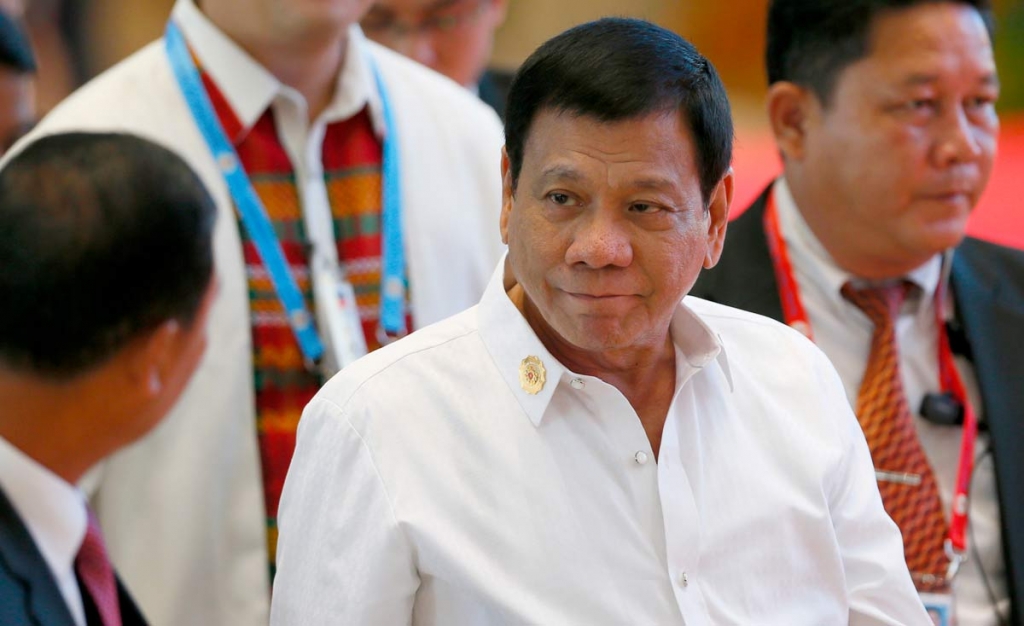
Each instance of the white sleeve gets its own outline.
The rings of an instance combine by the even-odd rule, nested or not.
[[[410,624],[418,580],[411,547],[395,516],[387,494],[368,447],[338,406],[316,397],[304,410],[299,427],[295,453],[286,480],[279,510],[279,538],[277,548],[277,573],[272,595],[271,624],[305,626],[328,624]]]
[[[839,378],[831,364],[827,363],[824,385],[840,417],[840,436],[845,442],[845,452],[834,473],[829,498],[831,515],[843,562],[849,599],[849,626],[885,625],[900,626],[928,626],[932,624],[915,589],[905,562],[902,537],[898,528],[884,509],[878,489],[869,449],[859,424],[850,407]]]

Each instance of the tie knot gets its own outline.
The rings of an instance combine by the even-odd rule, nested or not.
[[[866,314],[876,327],[892,323],[897,316],[911,287],[910,283],[904,280],[891,284],[856,288],[849,281],[842,286],[840,294]]]

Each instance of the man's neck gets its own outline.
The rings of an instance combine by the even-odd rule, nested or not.
[[[869,281],[895,279],[906,275],[926,263],[932,256],[917,258],[902,257],[897,259],[873,252],[871,248],[870,233],[851,232],[852,226],[835,219],[828,212],[828,205],[798,182],[794,181],[792,176],[787,176],[787,183],[797,211],[801,215],[811,234],[822,246],[838,267],[855,277]]]
[[[309,121],[315,120],[329,105],[334,96],[338,77],[343,67],[348,40],[348,29],[340,29],[329,34],[322,32],[305,37],[290,37],[281,34],[271,26],[266,28],[253,23],[257,18],[250,19],[222,3],[204,3],[201,9],[214,24],[282,83],[294,89],[301,94],[306,102]]]
[[[117,447],[107,432],[103,432],[103,425],[90,417],[101,413],[95,413],[96,401],[105,402],[110,406],[109,398],[103,399],[96,393],[82,393],[86,386],[78,379],[65,383],[44,381],[34,376],[0,368],[0,435],[23,453],[71,484],[76,483],[87,470]]]

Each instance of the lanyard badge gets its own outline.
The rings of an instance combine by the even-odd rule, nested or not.
[[[974,460],[974,448],[978,427],[976,415],[967,397],[966,390],[955,366],[949,336],[945,329],[946,282],[941,280],[935,296],[936,323],[938,330],[938,361],[940,382],[943,392],[947,393],[963,407],[963,430],[959,462],[950,518],[949,535],[945,542],[945,551],[950,561],[946,576],[947,581],[953,579],[966,555],[966,531],[968,520],[968,496]],[[778,284],[785,322],[813,340],[809,319],[803,306],[798,286],[780,229],[774,191],[767,198],[763,221],[770,255]]]
[[[233,201],[267,271],[309,369],[320,368],[328,376],[367,352],[352,285],[341,276],[336,259],[327,264],[317,256],[310,262],[316,308],[316,326],[290,270],[271,222],[213,108],[180,28],[172,19],[167,25],[165,35],[166,51],[177,82],[193,116],[224,178]],[[382,176],[383,180],[383,246],[380,327],[387,337],[398,337],[406,333],[405,312],[406,279],[400,205],[401,195],[397,134],[389,101],[381,75],[371,60],[386,130],[383,148]],[[321,334],[327,335],[329,349],[325,349]]]

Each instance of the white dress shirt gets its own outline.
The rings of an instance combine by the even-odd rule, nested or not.
[[[62,101],[8,156],[42,135],[65,131],[118,131],[139,134],[180,154],[197,172],[219,208],[213,249],[220,290],[210,312],[208,349],[187,389],[167,417],[147,436],[109,458],[87,487],[112,560],[143,612],[154,626],[265,626],[270,613],[265,512],[256,428],[249,295],[236,213],[220,171],[188,110],[168,63],[163,41],[157,40]],[[402,190],[401,210],[413,322],[419,328],[476,304],[503,249],[499,236],[501,124],[492,110],[452,81],[364,38],[356,25],[350,30],[347,49],[335,96],[322,116],[310,124],[299,95],[276,80],[204,17],[190,0],[178,0],[173,15],[200,61],[244,123],[254,122],[267,106],[275,107],[281,135],[296,169],[302,200],[311,220],[322,200],[322,181],[315,174],[319,162],[310,156],[322,142],[316,129],[369,103],[371,119],[377,120],[376,88],[367,65],[372,58],[387,87],[398,136]]]
[[[766,624],[929,624],[904,564],[900,534],[881,506],[866,444],[833,370],[823,355],[798,333],[766,318],[691,298],[678,307],[670,328],[676,348],[676,392],[668,413],[657,463],[637,414],[618,390],[600,379],[569,372],[548,352],[504,292],[500,265],[479,305],[368,356],[333,378],[306,408],[281,503],[278,566],[271,620],[273,625],[364,624],[470,625],[517,624],[659,625]],[[535,396],[519,386],[520,361],[531,354],[544,362],[547,382]]]
[[[82,598],[74,570],[74,561],[86,534],[87,520],[84,497],[77,488],[69,484],[0,436],[0,486],[26,528],[43,557],[77,626],[86,625]]]
[[[851,404],[855,404],[870,350],[873,324],[863,312],[842,297],[840,290],[844,283],[856,278],[840,268],[816,238],[797,208],[784,178],[779,178],[773,189],[781,233],[786,244],[794,275],[815,341],[836,367]],[[942,258],[937,256],[905,277],[918,287],[907,301],[895,324],[903,383],[915,420],[918,436],[935,474],[948,519],[955,485],[963,429],[933,424],[916,414],[926,393],[939,391],[938,348],[938,329],[936,325],[935,293],[941,281],[948,281],[948,272],[944,276]],[[969,511],[970,536],[968,557],[954,582],[958,626],[995,626],[998,622],[979,564],[988,576],[1002,614],[1009,614],[1009,599],[1002,553],[1000,520],[993,463],[987,433],[979,433],[975,448],[975,464]],[[981,405],[973,370],[966,359],[957,358],[957,366],[968,392],[970,402],[978,410]]]

